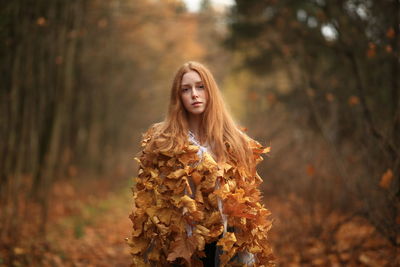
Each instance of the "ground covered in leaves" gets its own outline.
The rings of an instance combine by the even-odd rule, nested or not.
[[[132,207],[131,182],[110,191],[110,184],[106,182],[96,181],[79,187],[64,182],[56,185],[54,189],[46,240],[32,239],[28,229],[23,234],[25,239],[20,245],[0,250],[0,266],[10,266],[6,261],[11,258],[11,266],[130,266],[131,260],[129,249],[124,239],[130,236],[131,223],[128,217]],[[300,200],[289,196],[285,201],[265,193],[266,206],[272,211],[274,221],[270,239],[274,248],[279,266],[380,266],[399,266],[399,260],[400,250],[392,246],[363,218],[356,216],[347,216],[335,213],[321,219],[320,227],[311,227],[311,222],[317,220],[308,214],[296,214],[293,203],[299,204]],[[27,222],[34,223],[36,218],[32,217]],[[95,193],[89,188],[97,188]]]
[[[112,186],[108,181],[91,181],[84,185],[77,186],[72,184],[63,182],[55,185],[53,191],[46,237],[44,240],[37,237],[33,238],[32,227],[24,226],[24,238],[21,244],[8,249],[2,248],[0,252],[0,266],[10,266],[128,266],[130,262],[129,248],[124,239],[130,235],[131,224],[128,216],[131,209],[131,195],[130,184],[109,190]],[[35,209],[32,209],[31,220],[26,221],[30,225],[37,224]]]

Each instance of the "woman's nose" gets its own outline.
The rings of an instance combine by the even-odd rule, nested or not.
[[[192,90],[192,98],[197,98],[198,97],[198,93],[196,89],[196,88],[193,87]]]

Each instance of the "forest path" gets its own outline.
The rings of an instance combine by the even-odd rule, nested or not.
[[[130,235],[131,223],[129,216],[131,209],[132,200],[130,186],[125,186],[115,192],[109,192],[103,196],[89,197],[89,203],[82,204],[79,208],[79,213],[61,218],[55,222],[49,225],[47,239],[51,246],[50,252],[44,258],[44,264],[50,266],[129,266],[130,262],[129,248],[124,239]]]

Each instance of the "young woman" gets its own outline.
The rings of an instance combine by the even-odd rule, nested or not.
[[[258,186],[262,181],[256,171],[256,164],[262,160],[261,154],[270,151],[250,138],[237,127],[226,109],[218,87],[210,71],[200,63],[190,61],[181,66],[175,76],[172,86],[168,113],[164,121],[153,125],[144,135],[141,154],[137,160],[139,164],[139,172],[134,190],[134,207],[130,218],[133,223],[132,238],[128,240],[133,258],[133,266],[273,266],[273,255],[266,237],[272,223],[268,220],[269,212],[260,202],[261,196]]]

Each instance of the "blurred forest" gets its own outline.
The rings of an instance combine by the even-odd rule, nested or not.
[[[162,120],[166,110],[173,76],[178,67],[187,60],[198,60],[211,68],[238,123],[248,129],[248,134],[271,148],[271,154],[258,167],[263,180],[264,204],[272,211],[274,223],[270,238],[279,266],[400,266],[400,92],[399,47],[400,0],[344,0],[237,0],[231,8],[223,9],[203,0],[199,12],[189,12],[181,0],[35,0],[13,0],[0,3],[0,55],[1,59],[0,128],[0,266],[128,266],[130,262],[129,249],[123,240],[130,235],[131,188],[137,169],[133,158],[138,151],[141,134],[153,123]]]

